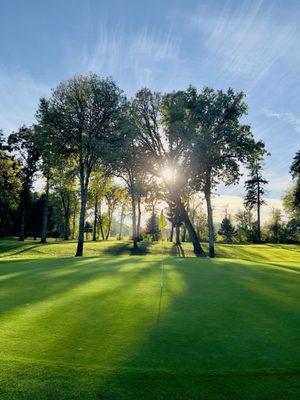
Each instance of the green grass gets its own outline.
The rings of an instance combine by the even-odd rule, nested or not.
[[[164,256],[164,287],[161,294],[160,281],[160,244],[153,245],[145,244],[138,255],[132,255],[126,241],[110,241],[106,243],[85,243],[85,258],[73,258],[76,243],[51,242],[47,245],[39,245],[33,241],[20,243],[13,239],[0,241],[0,399],[231,399],[299,399],[300,343],[299,285],[300,262],[300,246],[261,245],[253,246],[218,245],[216,260],[193,258],[190,244],[186,244],[180,249],[165,243]]]

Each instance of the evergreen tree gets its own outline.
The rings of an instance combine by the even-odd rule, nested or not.
[[[261,157],[254,157],[249,166],[250,173],[249,174],[249,179],[245,181],[246,194],[244,200],[245,207],[251,210],[256,207],[257,215],[257,220],[256,224],[257,228],[257,240],[259,244],[261,241],[261,207],[265,202],[263,196],[265,193],[265,185],[269,182],[263,178],[262,172],[263,170]]]
[[[222,236],[223,236],[225,241],[229,243],[231,243],[233,239],[233,238],[236,234],[236,231],[233,225],[232,225],[230,216],[227,216],[227,212],[226,214],[223,220],[222,220],[220,229],[218,233]]]
[[[152,214],[150,218],[148,220],[146,226],[146,232],[147,234],[152,236],[152,241],[156,241],[159,239],[160,231],[159,226],[159,222],[158,218],[156,214]]]

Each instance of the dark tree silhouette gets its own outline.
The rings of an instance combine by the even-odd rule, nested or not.
[[[19,207],[20,219],[20,227],[19,240],[24,242],[25,236],[28,206],[30,199],[30,193],[33,183],[35,174],[38,169],[38,165],[40,157],[40,153],[37,141],[37,137],[35,129],[31,127],[22,126],[18,131],[9,135],[8,144],[11,151],[17,152],[22,169],[21,170],[21,175],[22,187],[20,195]]]

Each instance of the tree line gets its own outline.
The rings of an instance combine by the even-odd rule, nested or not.
[[[170,226],[170,239],[191,240],[196,256],[206,256],[201,243],[204,225],[208,233],[209,257],[215,257],[214,244],[217,232],[214,224],[212,198],[219,183],[227,185],[237,184],[242,174],[241,167],[247,168],[249,175],[245,185],[245,212],[249,215],[256,211],[255,221],[251,222],[251,240],[259,243],[266,238],[261,229],[261,207],[264,203],[265,187],[268,183],[263,174],[264,157],[268,154],[263,142],[255,139],[250,126],[241,122],[247,111],[244,93],[229,89],[225,91],[206,88],[200,91],[192,85],[186,89],[162,94],[143,87],[129,100],[111,78],[102,79],[95,74],[85,74],[62,82],[54,89],[49,97],[40,100],[36,116],[36,123],[29,127],[24,126],[9,135],[6,144],[1,133],[0,165],[1,183],[0,228],[1,235],[9,234],[18,225],[19,239],[24,240],[30,230],[40,237],[42,244],[46,242],[49,231],[57,231],[64,239],[77,238],[76,257],[83,254],[85,232],[91,232],[94,241],[99,237],[106,241],[110,235],[116,208],[120,210],[119,232],[117,236],[121,239],[125,216],[130,213],[132,222],[131,232],[134,250],[142,238],[141,217],[143,203],[151,214],[146,231],[155,238],[157,227],[156,205],[160,200],[167,204],[166,218]],[[300,156],[298,151],[291,168],[291,172],[295,182],[294,186],[286,195],[284,201],[294,225],[299,232]],[[206,224],[200,217],[202,229],[198,229],[199,217],[191,203],[194,194],[203,194],[206,206]],[[33,191],[33,184],[37,176],[42,177],[45,192],[38,199]],[[226,221],[220,226],[220,232],[226,232]]]

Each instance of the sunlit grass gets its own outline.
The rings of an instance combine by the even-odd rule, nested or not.
[[[300,368],[299,337],[300,316],[299,311],[300,292],[299,277],[300,254],[297,246],[239,246],[217,245],[217,254],[222,257],[214,260],[193,258],[191,244],[182,244],[183,257],[174,257],[178,249],[168,243],[144,244],[140,254],[132,256],[129,241],[89,242],[85,244],[85,258],[72,257],[77,243],[55,243],[40,245],[32,240],[21,244],[15,240],[1,241],[0,277],[0,399],[98,399],[168,399],[230,399],[234,398],[251,399],[296,399],[299,388],[296,377]],[[164,286],[161,293],[160,282],[161,256],[162,250],[164,261]]]

